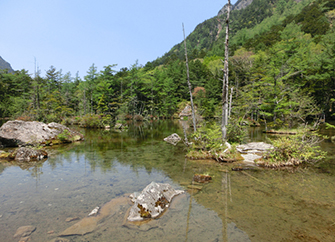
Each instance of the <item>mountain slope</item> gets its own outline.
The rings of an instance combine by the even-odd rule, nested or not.
[[[285,25],[293,21],[302,21],[294,16],[299,15],[303,9],[307,7],[314,0],[239,0],[232,8],[230,23],[230,32],[231,54],[239,46],[243,45],[250,39],[270,31],[273,26],[280,25],[285,21]],[[223,56],[224,54],[225,25],[226,15],[225,13],[226,5],[219,11],[218,15],[199,24],[191,34],[186,39],[189,56],[190,59],[201,58],[214,55]],[[161,57],[146,65],[153,67],[178,59],[184,59],[184,47],[182,42],[173,47],[170,51],[166,53]],[[324,20],[321,15],[320,21]],[[309,17],[314,18],[315,14]]]
[[[222,14],[226,6],[225,5],[218,15],[199,24],[191,34],[186,38],[188,51],[190,54],[190,58],[203,57],[212,48],[213,44],[221,39],[224,39],[224,31],[225,26],[226,14]],[[265,18],[272,15],[273,3],[279,0],[241,0],[236,2],[231,13],[231,23],[230,27],[232,35],[242,28],[249,28],[254,26],[259,23]],[[173,47],[172,49],[160,58],[159,58],[151,63],[155,66],[168,62],[171,58],[173,60],[177,58],[182,59],[184,55],[184,48],[182,42]]]
[[[232,6],[231,10],[239,10],[244,9],[248,6],[254,1],[252,0],[239,0]],[[227,10],[228,4],[227,4],[219,11],[218,16],[222,15],[227,13]]]
[[[6,69],[10,72],[8,73],[13,73],[14,71],[9,63],[7,62],[0,56],[0,70],[4,70]]]

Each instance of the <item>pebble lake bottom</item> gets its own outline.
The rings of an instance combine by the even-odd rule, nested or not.
[[[20,226],[33,225],[37,228],[30,236],[31,241],[55,241],[59,234],[85,217],[97,206],[101,207],[111,201],[134,192],[140,192],[152,181],[171,184],[175,189],[186,190],[185,194],[175,197],[169,209],[159,218],[138,226],[125,224],[126,211],[132,205],[128,202],[112,211],[111,215],[106,217],[93,232],[82,236],[78,235],[61,237],[66,241],[163,241],[202,241],[335,241],[335,195],[334,191],[335,185],[335,145],[325,141],[320,146],[329,153],[329,157],[321,164],[303,166],[278,170],[266,169],[256,169],[237,172],[231,170],[236,164],[219,163],[208,160],[188,160],[184,158],[185,150],[182,141],[175,146],[161,141],[172,133],[184,134],[178,122],[168,121],[159,121],[154,123],[130,127],[128,132],[119,133],[101,130],[83,130],[86,140],[81,142],[46,149],[51,156],[44,162],[29,164],[0,164],[0,241],[20,241],[13,235]],[[200,189],[188,189],[195,174],[208,174],[213,178],[210,183],[199,185]],[[259,128],[252,128],[250,132],[250,141],[264,141],[265,137]],[[76,217],[80,218],[66,223],[66,219]]]

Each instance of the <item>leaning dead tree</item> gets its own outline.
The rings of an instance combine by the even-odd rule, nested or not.
[[[194,106],[193,102],[192,91],[192,87],[190,82],[189,71],[188,59],[187,52],[186,40],[185,35],[184,24],[182,24],[183,30],[184,39],[185,55],[186,61],[187,75],[187,79],[190,95],[191,107],[192,111],[192,115],[194,130],[195,133],[196,131],[196,122]]]
[[[228,54],[229,40],[229,20],[231,4],[230,5],[230,0],[228,0],[227,16],[226,23],[226,31],[225,46],[225,50],[224,71],[223,83],[222,100],[222,137],[225,142],[227,134],[228,116],[229,116],[228,109],[228,91],[229,93],[228,84],[228,77],[229,71],[228,64],[229,52]]]

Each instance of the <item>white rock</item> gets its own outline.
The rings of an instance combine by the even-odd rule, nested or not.
[[[88,215],[89,216],[93,216],[97,214],[98,213],[100,208],[98,207],[94,208]]]

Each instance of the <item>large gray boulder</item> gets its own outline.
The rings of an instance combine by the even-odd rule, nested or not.
[[[70,142],[78,141],[83,139],[83,135],[76,131],[72,130],[65,126],[57,123],[51,123],[47,124],[40,122],[32,121],[34,122],[26,121],[14,120],[16,121],[9,121],[2,125],[0,129],[0,145],[7,147],[11,147],[35,145],[44,144],[49,145]]]
[[[140,193],[136,192],[130,195],[133,203],[134,203],[129,212],[128,221],[138,221],[142,220],[146,218],[155,218],[159,216],[169,205],[173,197],[185,192],[181,190],[177,190],[173,189],[171,185],[167,184],[151,182],[146,188],[145,186],[144,190]]]

